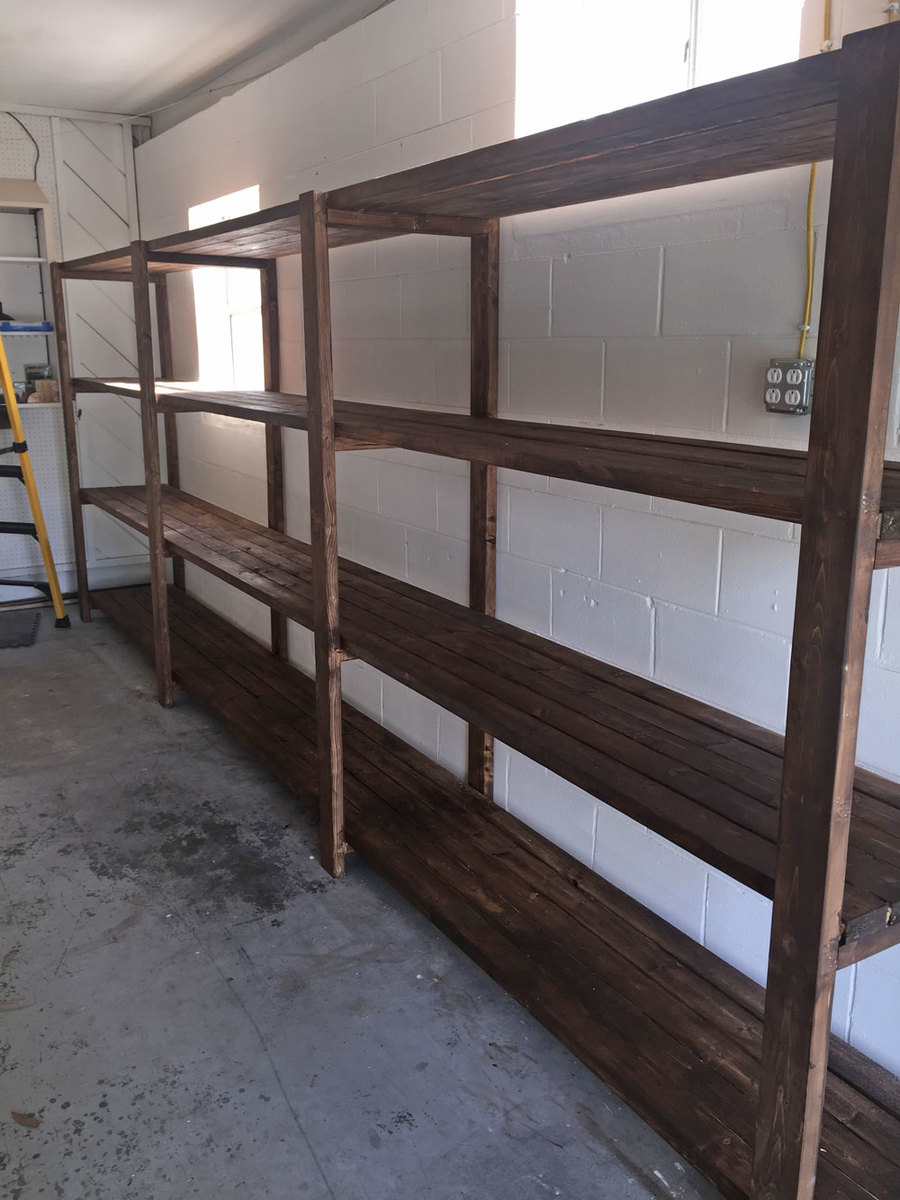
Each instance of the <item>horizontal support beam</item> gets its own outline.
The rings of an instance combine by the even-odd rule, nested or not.
[[[166,252],[149,250],[147,259],[152,266],[168,265],[187,269],[197,267],[214,267],[263,270],[266,266],[269,260],[256,258],[185,252]]]
[[[131,282],[131,272],[127,270],[80,269],[69,265],[60,264],[60,276],[65,279],[75,279],[99,282]]]
[[[348,227],[360,230],[367,229],[380,232],[409,233],[469,237],[485,234],[489,230],[490,220],[437,214],[420,214],[400,212],[387,212],[328,209],[327,221],[328,227]]]

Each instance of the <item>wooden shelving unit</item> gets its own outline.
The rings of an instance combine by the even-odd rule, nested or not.
[[[232,221],[53,267],[83,619],[90,617],[80,505],[93,504],[149,536],[151,590],[100,594],[93,599],[154,654],[160,702],[172,703],[173,674],[286,781],[319,805],[323,865],[339,876],[349,839],[729,1196],[774,1200],[900,1196],[900,1086],[893,1078],[828,1035],[835,970],[900,942],[900,786],[853,767],[872,570],[900,564],[900,467],[883,459],[900,291],[899,29],[888,27],[847,38],[843,50],[321,195]],[[518,213],[829,158],[835,159],[809,453],[497,419],[499,219]],[[784,738],[495,619],[496,467],[502,466],[803,523],[786,734]],[[329,247],[412,232],[471,239],[471,402],[469,415],[334,401],[331,365]],[[490,803],[494,735],[775,901],[768,984],[764,992]],[[337,557],[335,454],[369,446],[398,446],[470,461],[470,595],[468,608]],[[235,394],[154,379],[149,296],[155,283],[163,377],[172,377],[165,276],[200,265],[256,267],[263,275],[266,389]],[[249,522],[181,491],[177,466],[177,413],[199,410],[258,421],[266,425],[269,527]],[[469,779],[463,784],[341,702],[341,662],[360,657],[469,721]],[[71,380],[65,346],[64,278],[120,279],[133,285],[138,331],[139,380]],[[74,394],[88,390],[140,395],[146,469],[143,486],[81,490],[74,433]],[[276,258],[302,254],[308,397],[279,391]],[[186,560],[266,603],[272,611],[272,650],[258,646],[190,599],[182,588]],[[282,430],[285,426],[308,430],[312,537],[309,546],[284,533]],[[284,662],[288,618],[315,631],[316,675],[310,682]],[[169,482],[161,482],[158,415],[164,416]],[[166,557],[176,560],[175,588],[166,585]]]

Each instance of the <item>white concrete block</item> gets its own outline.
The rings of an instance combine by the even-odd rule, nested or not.
[[[437,527],[437,477],[434,472],[410,467],[397,463],[382,462],[378,462],[378,512],[384,517],[409,525],[434,531]]]
[[[707,524],[726,529],[731,529],[766,538],[786,541],[795,540],[791,523],[719,509],[685,503],[681,501],[653,498],[651,503],[652,511],[677,519],[700,524]]]
[[[365,452],[340,453],[336,457],[337,494],[340,504],[373,512],[378,511],[378,462]]]
[[[533,260],[529,261],[511,261],[503,264],[500,273],[500,338],[533,338],[548,337],[550,332],[550,260]]]
[[[796,543],[756,537],[728,530],[724,533],[720,613],[723,617],[788,637],[792,634],[799,548]]]
[[[438,746],[437,761],[459,779],[466,778],[467,769],[468,727],[466,723],[453,714],[441,709],[439,713]]]
[[[376,270],[379,275],[402,275],[422,271],[435,271],[438,267],[438,238],[422,235],[411,235],[402,237],[392,238],[369,244],[375,255]]]
[[[365,339],[350,337],[334,337],[332,345],[332,351],[335,395],[341,399],[372,400],[377,399],[378,383],[377,360],[380,343],[377,339]]]
[[[858,964],[856,991],[853,1007],[850,1040],[854,1046],[873,1057],[895,1074],[900,1074],[900,1042],[896,1035],[897,998],[900,993],[900,947],[895,947]]]
[[[366,77],[374,79],[426,54],[431,48],[431,33],[428,10],[421,0],[395,0],[377,10],[361,22],[364,44],[364,58],[363,67]]]
[[[379,78],[376,83],[376,136],[378,142],[385,143],[437,125],[440,121],[440,55],[436,53],[415,60]]]
[[[584,337],[578,338],[540,337],[533,340],[517,340],[509,342],[509,400],[503,410],[511,416],[530,421],[585,422],[591,425],[600,425],[602,418],[602,387],[604,383],[604,344],[597,338]]]
[[[408,578],[411,583],[463,604],[468,602],[468,546],[457,539],[422,529],[410,527],[407,531],[408,561]]]
[[[440,713],[439,706],[386,675],[383,679],[383,725],[434,760],[437,756]]]
[[[698,859],[652,835],[640,824],[604,804],[598,810],[593,869],[605,878],[696,940],[700,940],[703,927],[707,869]]]
[[[550,478],[548,482],[548,490],[553,494],[598,505],[604,508],[611,507],[623,508],[641,512],[651,512],[652,498],[647,496],[606,487],[569,480]]]
[[[664,334],[727,335],[770,334],[786,338],[796,330],[805,287],[805,256],[803,231],[799,229],[742,236],[695,245],[671,246],[666,249],[663,300],[663,330]]]
[[[497,574],[497,615],[499,619],[526,629],[545,637],[551,637],[552,572],[549,567],[504,553],[498,555]]]
[[[311,189],[326,191],[353,185],[363,180],[386,175],[402,169],[405,165],[401,151],[402,142],[391,142],[327,161],[310,171],[303,172],[297,176],[291,191],[293,196]]]
[[[470,376],[469,343],[467,339],[439,339],[432,342],[435,358],[435,403],[442,408],[459,408],[468,411],[470,399]]]
[[[889,571],[881,570],[873,574],[868,615],[868,624],[866,650],[866,664],[878,662],[883,666],[887,665],[882,655],[883,644],[887,622],[888,592]]]
[[[718,871],[710,870],[705,933],[703,944],[721,958],[761,985],[766,982],[772,906],[771,901],[736,882]]]
[[[509,758],[508,811],[558,845],[586,865],[590,865],[593,856],[597,803],[593,798],[516,752],[510,752]]]
[[[442,49],[442,119],[446,121],[469,115],[515,99],[515,22],[509,18],[460,40]]]
[[[341,684],[343,698],[376,721],[382,722],[382,676],[370,666],[357,660],[344,663],[341,672]]]
[[[505,468],[499,468],[498,475],[499,484],[501,488],[516,489],[535,492],[549,492],[549,481],[548,477]]]
[[[555,337],[605,337],[619,335],[651,335],[657,333],[662,254],[656,247],[582,256],[566,256],[553,261],[552,286],[552,332]]]
[[[348,246],[338,247],[331,250],[329,260],[329,271],[331,281],[366,278],[376,274],[376,254],[378,243],[371,242]],[[295,259],[279,260],[279,262],[289,261],[298,263],[299,271],[299,256]],[[298,284],[298,294],[301,286]]]
[[[606,583],[706,612],[715,613],[718,589],[720,532],[712,527],[670,520],[651,514],[613,508],[604,512],[601,569],[601,577]]]
[[[495,740],[494,747],[494,802],[504,809],[508,809],[510,758],[513,753],[503,742]]]
[[[786,639],[700,613],[660,603],[657,607],[656,663],[655,677],[662,683],[773,729],[783,730],[784,723],[790,646]]]
[[[391,169],[403,170],[463,153],[472,148],[471,121],[468,117],[452,122],[434,126],[424,131],[408,134],[400,140],[389,144],[396,152],[397,165]]]
[[[877,663],[866,666],[863,683],[857,751],[857,761],[878,772],[895,779],[900,779],[900,765],[897,758],[896,746],[897,742],[896,715],[900,708],[900,671],[886,669]]]
[[[467,271],[436,271],[402,277],[402,330],[404,334],[422,337],[454,338],[467,336],[469,325],[469,281]]]
[[[431,340],[403,338],[377,342],[375,346],[375,367],[371,378],[369,395],[376,399],[402,406],[434,404],[436,387],[435,348]]]
[[[332,315],[335,338],[367,338],[392,337],[400,334],[400,279],[376,277],[368,279],[356,279],[337,281],[332,284]]]
[[[472,148],[480,148],[510,140],[515,136],[515,118],[516,106],[514,101],[508,101],[472,115],[471,126]]]
[[[517,556],[590,576],[598,574],[600,543],[600,510],[596,507],[544,493],[536,493],[517,489],[510,492],[509,550]]]
[[[469,517],[470,501],[470,487],[468,478],[456,475],[441,474],[437,476],[437,531],[462,541],[467,541],[470,533]]]
[[[448,45],[502,20],[505,14],[504,0],[455,0],[451,5],[444,0],[427,0],[428,20],[432,48],[437,49]]]
[[[724,427],[728,372],[728,344],[726,339],[657,337],[611,338],[606,342],[604,413],[606,423],[616,428],[689,432],[721,431]]]
[[[289,621],[287,626],[288,632],[288,658],[291,663],[299,668],[309,676],[314,676],[315,670],[314,637],[313,632],[294,622]]]
[[[468,272],[470,268],[471,252],[470,242],[465,238],[444,235],[436,238],[438,249],[438,261],[440,269],[452,269]]]
[[[895,571],[880,573],[885,579],[886,596],[884,601],[883,626],[881,633],[879,658],[881,665],[891,670],[900,671],[900,579]],[[870,607],[870,628],[873,621],[873,612]]]
[[[654,612],[649,598],[571,573],[554,571],[552,601],[552,636],[562,643],[609,663],[646,676],[652,673],[654,646],[653,642]]]
[[[407,573],[406,560],[406,528],[401,524],[390,521],[375,514],[358,510],[346,510],[352,538],[352,556],[355,561],[398,578],[405,578]]]

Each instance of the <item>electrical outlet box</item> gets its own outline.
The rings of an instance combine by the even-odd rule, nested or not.
[[[798,415],[807,414],[811,408],[815,368],[815,360],[795,358],[793,359],[771,359],[767,370],[764,396],[766,410],[770,412]]]

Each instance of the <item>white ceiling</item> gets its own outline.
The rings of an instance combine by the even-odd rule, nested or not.
[[[237,81],[244,66],[250,75],[274,68],[381,6],[384,0],[157,0],[37,0],[33,3],[10,3],[3,3],[0,30],[0,106],[15,104],[146,115],[221,80]]]

